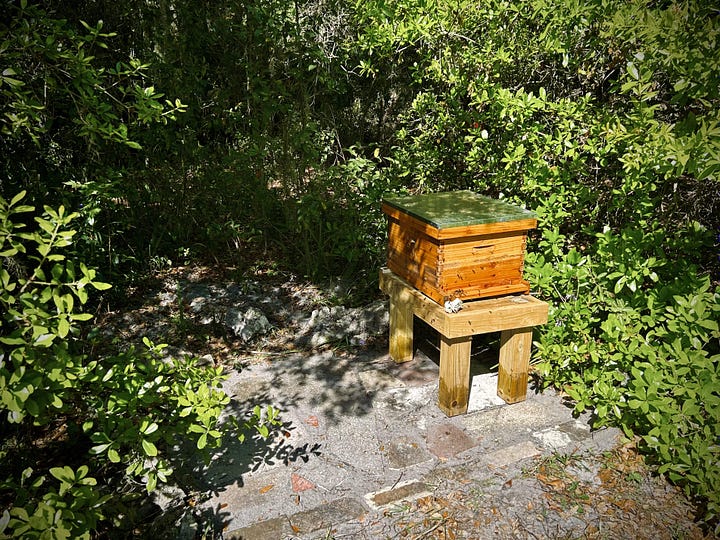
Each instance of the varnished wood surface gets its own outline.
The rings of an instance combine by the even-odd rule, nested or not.
[[[449,338],[454,338],[497,331],[535,326],[547,322],[548,304],[529,295],[509,296],[465,302],[462,309],[457,313],[446,313],[444,308],[416,289],[389,269],[385,268],[380,271],[380,288],[387,294],[396,295],[402,290],[402,297],[412,311],[441,334]]]
[[[485,234],[474,234],[463,237],[456,237],[443,240],[435,237],[442,232],[389,206],[387,265],[395,273],[440,304],[450,299],[459,298],[464,301],[503,295],[529,292],[529,286],[522,276],[526,239],[525,230],[496,231]],[[498,227],[507,227],[510,222],[503,222]],[[482,224],[487,230],[488,224]]]

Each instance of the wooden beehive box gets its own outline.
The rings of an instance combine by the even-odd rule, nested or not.
[[[530,284],[522,278],[527,231],[536,227],[536,217],[534,213],[514,205],[467,191],[459,191],[412,196],[385,198],[381,209],[388,217],[388,269],[440,304],[456,298],[465,300],[528,292]]]

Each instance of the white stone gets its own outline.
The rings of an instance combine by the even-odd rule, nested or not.
[[[539,440],[544,447],[555,450],[563,448],[571,444],[572,440],[570,436],[566,433],[561,431],[556,428],[550,428],[533,433],[533,437]]]
[[[262,312],[255,308],[251,307],[244,312],[240,310],[233,308],[228,309],[225,318],[225,325],[232,330],[235,335],[245,342],[249,341],[256,336],[268,332],[272,327],[267,318]]]

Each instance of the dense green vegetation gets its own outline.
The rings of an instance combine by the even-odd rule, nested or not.
[[[528,247],[526,271],[534,291],[553,305],[549,323],[536,335],[535,362],[546,384],[564,386],[579,410],[594,408],[598,424],[618,425],[637,440],[661,471],[699,501],[702,519],[716,524],[720,507],[720,252],[720,13],[707,2],[458,0],[342,1],[316,0],[65,2],[4,1],[0,24],[0,275],[2,282],[0,328],[0,434],[17,442],[2,449],[0,535],[37,536],[52,521],[51,537],[86,536],[120,513],[106,498],[120,488],[106,479],[136,475],[149,490],[171,472],[163,451],[173,437],[188,434],[199,447],[211,448],[222,439],[217,420],[227,397],[216,389],[220,373],[188,364],[159,362],[154,348],[96,356],[85,327],[88,290],[118,287],[147,271],[181,260],[212,258],[250,266],[258,253],[316,280],[340,275],[364,284],[369,295],[384,252],[384,223],[378,207],[384,193],[470,189],[536,210],[540,224]],[[85,456],[32,471],[22,462],[23,444],[59,418],[88,439]],[[161,385],[165,395],[150,392],[126,399],[148,385]],[[122,423],[129,410],[145,419],[134,427]],[[237,422],[264,429],[257,413]]]

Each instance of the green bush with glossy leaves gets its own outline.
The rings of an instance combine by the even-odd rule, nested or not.
[[[720,96],[716,82],[720,76],[720,22],[714,9],[704,2],[656,3],[603,0],[446,2],[442,0],[407,0],[390,5],[380,1],[355,4],[359,30],[357,70],[376,80],[390,70],[406,73],[396,96],[405,98],[393,140],[386,141],[384,174],[403,183],[398,188],[413,192],[469,189],[531,207],[538,215],[538,230],[530,234],[525,268],[534,292],[552,303],[550,322],[538,330],[534,359],[548,384],[565,387],[579,410],[594,409],[598,425],[615,424],[637,438],[661,471],[704,504],[704,518],[716,522],[720,508],[718,461],[720,362],[720,294],[717,287],[720,183]]]
[[[174,455],[169,451],[181,441],[190,441],[207,464],[224,437],[234,434],[242,438],[248,430],[266,437],[276,420],[276,409],[250,411],[247,418],[233,418],[221,423],[219,419],[230,399],[221,388],[222,367],[199,366],[196,359],[170,360],[161,356],[162,346],[155,346],[145,338],[145,349],[130,348],[124,352],[97,356],[83,352],[82,325],[93,317],[82,310],[91,290],[108,290],[109,285],[96,279],[95,271],[65,256],[76,232],[71,225],[77,214],[45,206],[43,213],[32,218],[34,207],[22,204],[24,191],[8,201],[0,196],[0,307],[0,429],[8,434],[14,426],[27,437],[1,449],[0,498],[11,503],[0,515],[0,537],[45,538],[89,538],[100,522],[117,516],[112,504],[117,478],[128,477],[149,492],[171,475]],[[50,462],[46,470],[35,464],[23,467],[29,458],[26,451],[42,428],[60,424],[76,439],[65,442],[73,451],[45,457],[40,463]]]

